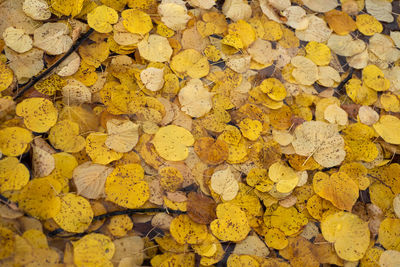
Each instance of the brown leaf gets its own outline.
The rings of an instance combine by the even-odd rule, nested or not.
[[[216,218],[216,214],[215,210],[217,205],[214,200],[203,195],[199,193],[190,192],[188,196],[187,207],[187,211],[190,218],[195,222],[202,224],[208,224],[212,222]]]

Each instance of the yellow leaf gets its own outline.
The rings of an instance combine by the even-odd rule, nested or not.
[[[385,249],[391,250],[395,250],[399,251],[400,249],[400,219],[385,218],[381,223],[379,228],[378,241]]]
[[[105,143],[107,139],[107,134],[101,133],[90,133],[86,138],[86,152],[90,157],[94,163],[97,163],[105,165],[111,162],[119,159],[122,157],[122,153],[120,153],[108,148]]]
[[[171,69],[181,76],[188,76],[192,78],[201,78],[205,76],[209,73],[209,69],[210,67],[207,58],[199,53],[197,50],[191,49],[187,49],[180,52],[172,58],[170,65]]]
[[[110,260],[111,260],[115,252],[115,246],[111,239],[107,236],[102,234],[95,233],[91,233],[86,235],[79,240],[75,242],[73,242],[74,262],[78,267],[91,266],[106,266],[108,267],[113,266]]]
[[[81,233],[88,229],[92,221],[94,215],[89,201],[82,197],[76,195],[72,193],[69,193],[61,198],[61,206],[60,210],[53,218],[56,223],[63,229],[68,232]]]
[[[255,141],[259,138],[262,131],[262,126],[261,122],[257,120],[253,120],[249,118],[245,118],[244,120],[240,121],[238,125],[241,131],[243,136],[252,141]]]
[[[57,181],[51,178],[38,178],[36,179],[30,180],[28,184],[20,191],[18,198],[18,203],[20,208],[32,216],[39,219],[48,219],[53,217],[59,212],[61,205],[61,199],[57,196],[61,190],[61,184]]]
[[[313,186],[315,193],[316,193],[323,198],[331,201],[333,205],[340,209],[350,211],[357,200],[359,195],[359,189],[357,185],[346,173],[342,172],[333,173],[330,177],[326,174],[321,172],[319,172],[314,175],[313,182]]]
[[[18,156],[24,153],[33,138],[31,132],[26,129],[19,127],[7,127],[0,130],[0,150],[4,155],[9,156]]]
[[[25,186],[28,183],[30,175],[29,171],[25,165],[19,162],[18,158],[12,157],[7,157],[0,160],[0,194],[6,191],[19,190]]]
[[[297,185],[299,180],[299,178],[296,172],[291,168],[287,166],[280,162],[276,162],[271,165],[268,172],[268,175],[271,180],[276,183],[276,189],[278,192],[285,193],[291,192]]]
[[[87,19],[89,26],[97,31],[97,32],[102,33],[107,33],[112,31],[112,27],[111,24],[113,24],[117,23],[118,19],[118,13],[113,9],[104,5],[100,5],[102,6],[98,6],[94,9],[87,15]]]
[[[51,5],[50,3],[51,8],[64,15],[67,16],[71,15],[73,17],[77,16],[81,11],[83,7],[84,0],[51,0]]]
[[[366,252],[370,242],[370,234],[367,221],[366,223],[356,215],[348,212],[339,212],[329,216],[322,220],[321,227],[322,234],[325,239],[330,242],[334,242],[335,249],[339,257],[348,261],[356,261],[361,259]]]
[[[394,116],[390,115],[382,115],[377,123],[373,124],[373,127],[380,136],[387,142],[393,144],[400,144],[400,133],[398,130],[400,126],[400,119]]]
[[[285,208],[279,205],[278,208],[272,212],[270,219],[271,221],[271,226],[277,228],[283,232],[287,236],[293,235],[299,232],[308,222],[308,220],[305,215],[297,211],[296,207]],[[267,211],[264,216],[264,221],[266,221],[266,217],[270,216]]]
[[[284,100],[287,95],[286,89],[285,88],[283,84],[278,79],[274,78],[270,78],[263,80],[261,84],[260,85],[260,89],[265,93],[272,99],[275,101],[280,101]]]
[[[13,76],[14,76],[12,71],[7,65],[2,62],[0,62],[0,92],[3,91],[8,88],[11,84],[13,80]]]
[[[47,131],[56,124],[58,116],[58,112],[51,101],[45,98],[28,98],[19,103],[16,108],[16,114],[24,118],[24,123],[27,128],[35,132],[41,133]]]
[[[361,14],[356,16],[356,25],[359,31],[363,34],[367,36],[371,36],[375,34],[375,33],[379,33],[382,32],[383,28],[382,24],[374,17],[368,14]]]
[[[362,71],[362,79],[366,86],[375,90],[376,91],[384,91],[388,90],[390,86],[390,82],[388,79],[384,78],[384,75],[381,69],[380,69],[375,65],[367,65]]]
[[[66,152],[75,153],[81,151],[85,147],[86,143],[83,137],[79,135],[79,125],[73,121],[67,120],[62,120],[57,122],[57,124],[50,129],[49,138],[50,143],[54,146],[54,148],[62,150]]]
[[[123,19],[123,24],[128,31],[135,34],[139,34],[143,35],[149,32],[150,32],[153,27],[153,25],[150,17],[147,13],[137,10],[131,9],[127,9],[123,11],[122,10],[121,16]]]
[[[176,161],[181,161],[187,158],[189,152],[187,147],[193,145],[194,141],[192,134],[184,128],[174,125],[170,125],[163,127],[159,128],[152,141],[158,154],[162,157],[167,160]]]
[[[142,167],[138,164],[128,164],[122,165],[116,167],[113,171],[107,178],[105,186],[106,199],[119,205],[123,207],[130,208],[137,208],[141,206],[148,200],[150,196],[149,187],[147,182],[143,181],[144,171]],[[129,176],[129,179],[125,178]]]
[[[200,244],[206,239],[207,235],[207,226],[203,224],[199,224],[191,220],[189,216],[184,214],[173,219],[170,226],[170,231],[172,236],[178,243],[183,244]]]
[[[210,223],[210,228],[214,236],[223,241],[230,241],[237,242],[245,239],[249,232],[250,228],[248,221],[246,217],[246,213],[237,206],[233,204],[229,203],[225,203],[217,205],[216,213],[218,218]]]
[[[126,235],[128,231],[132,230],[133,227],[133,223],[131,219],[128,215],[124,214],[125,215],[118,215],[111,218],[108,225],[107,224],[107,228],[113,236],[120,237],[122,237]]]
[[[307,53],[306,57],[310,59],[316,64],[320,66],[328,65],[331,59],[331,51],[329,47],[325,44],[312,41],[307,44],[305,48]]]
[[[1,226],[0,227],[0,245],[2,249],[0,251],[0,260],[2,260],[11,256],[15,249],[14,246],[15,243],[14,238],[14,233],[9,229],[5,227]]]

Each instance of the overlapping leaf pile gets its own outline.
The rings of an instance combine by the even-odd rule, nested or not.
[[[218,263],[230,266],[318,266],[323,263],[344,266],[400,266],[400,164],[397,154],[400,147],[400,57],[399,2],[389,0],[224,0],[5,0],[0,2],[0,153],[0,266],[52,266],[62,263],[69,266],[194,266],[196,257],[202,266],[211,266]],[[89,28],[96,30],[70,56],[20,98],[13,100],[13,96],[32,78],[39,75],[57,62]],[[133,214],[128,211],[137,208],[181,211],[179,215],[165,213]],[[57,229],[59,237],[51,237],[48,233]]]

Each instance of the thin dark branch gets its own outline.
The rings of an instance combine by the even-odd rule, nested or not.
[[[147,208],[143,209],[130,209],[110,212],[96,216],[93,217],[93,221],[100,220],[111,217],[119,215],[131,215],[141,213],[159,213],[180,214],[185,214],[186,212],[178,210],[170,210],[166,208]],[[61,228],[58,228],[48,233],[48,237],[53,237],[65,231]],[[67,236],[60,236],[64,238],[75,237],[79,237],[89,233],[85,232],[83,233],[79,233]]]
[[[350,68],[349,74],[347,75],[345,79],[343,79],[335,89],[335,91],[339,93],[339,92],[344,89],[343,88],[348,81],[352,78],[354,72],[354,68]]]
[[[15,101],[38,82],[45,77],[50,73],[58,66],[68,57],[79,48],[79,47],[94,31],[95,30],[91,28],[75,42],[75,43],[61,58],[39,75],[33,78],[29,83],[25,85],[23,89],[16,94],[13,98]]]
[[[13,210],[18,211],[18,207],[17,203],[15,203],[10,200],[6,197],[4,195],[0,194],[0,203],[2,203],[8,207]]]

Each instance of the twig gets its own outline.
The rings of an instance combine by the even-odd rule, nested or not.
[[[349,73],[345,79],[343,79],[335,89],[336,92],[340,92],[348,81],[351,79],[354,72],[354,68],[350,68],[350,69]]]
[[[165,212],[171,214],[185,214],[186,212],[178,210],[172,210],[164,208],[148,208],[144,209],[130,209],[118,211],[109,212],[101,215],[94,216],[92,221],[100,220],[111,217],[119,215],[131,215],[141,213],[146,213]],[[48,237],[53,237],[65,231],[61,228],[58,228],[48,233]],[[83,233],[79,233],[67,236],[61,236],[65,238],[74,237],[80,237],[89,233],[85,232]]]
[[[19,211],[17,203],[15,203],[11,201],[6,197],[1,194],[0,195],[0,203],[2,203],[11,209],[15,211]]]
[[[25,85],[23,89],[16,94],[12,99],[16,100],[20,97],[33,86],[38,82],[45,77],[51,72],[58,66],[68,57],[79,48],[79,47],[94,31],[95,30],[91,28],[75,42],[75,43],[61,58],[39,75],[33,78],[29,83]]]

